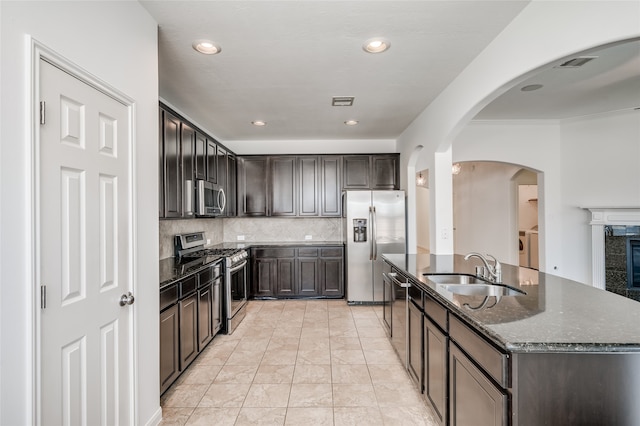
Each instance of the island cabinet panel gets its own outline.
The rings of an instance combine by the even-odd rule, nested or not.
[[[448,421],[448,352],[449,340],[447,335],[433,322],[426,316],[424,318],[424,359],[423,363],[424,367],[424,386],[423,395],[432,408],[437,420],[440,425],[446,425]]]
[[[270,157],[269,161],[270,173],[269,185],[270,205],[270,216],[297,216],[297,164],[296,157],[292,156],[284,157]]]
[[[320,206],[320,216],[329,217],[340,217],[342,214],[342,173],[341,156],[320,156],[320,188],[319,192]]]
[[[536,425],[551,424],[576,425],[640,425],[640,389],[638,375],[640,368],[640,353],[608,352],[591,352],[569,353],[558,352],[554,353],[513,353],[513,425]]]
[[[212,312],[213,304],[212,284],[210,283],[198,289],[198,352],[202,351],[206,346],[214,337]]]
[[[269,212],[267,203],[268,197],[268,157],[244,157],[239,160],[238,183],[238,216],[268,216]]]
[[[500,426],[508,424],[508,396],[504,391],[493,384],[485,375],[455,344],[450,344],[450,426],[471,426],[475,425]]]

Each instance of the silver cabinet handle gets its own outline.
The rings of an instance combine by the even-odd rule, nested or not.
[[[128,294],[123,294],[121,297],[119,302],[120,306],[131,305],[134,303],[135,299],[131,292],[126,293]]]
[[[408,281],[404,282],[400,282],[396,277],[397,277],[397,273],[389,273],[387,274],[383,273],[384,276],[388,278],[399,286],[403,288],[406,288],[411,287],[411,283]]]

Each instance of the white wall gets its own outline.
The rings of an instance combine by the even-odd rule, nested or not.
[[[640,111],[627,111],[558,122],[472,122],[454,141],[454,161],[468,161],[474,159],[489,159],[518,164],[542,171],[543,175],[538,187],[539,197],[538,208],[542,213],[540,226],[540,245],[545,257],[541,270],[586,283],[591,283],[591,229],[589,223],[590,216],[584,207],[640,207],[640,179],[637,174],[640,161]],[[498,215],[492,220],[487,216],[486,227],[499,226],[502,220]],[[490,187],[484,187],[484,196],[493,191]]]
[[[397,152],[395,140],[383,140],[290,140],[284,141],[262,140],[240,141],[222,141],[222,143],[237,154],[242,155],[267,155],[290,154],[321,154],[325,153],[336,154],[348,154],[393,153]]]
[[[158,95],[157,62],[157,25],[136,1],[54,2],[0,1],[0,32],[2,73],[0,83],[1,98],[0,133],[0,188],[2,203],[0,207],[0,245],[2,264],[0,289],[0,425],[35,425],[33,322],[36,283],[31,282],[34,245],[30,213],[32,209],[31,189],[30,92],[30,63],[28,34],[136,101],[135,133],[137,144],[136,159],[137,211],[136,284],[136,329],[139,340],[137,386],[137,424],[144,424],[159,414],[158,353],[158,232],[157,107]]]
[[[517,228],[517,220],[514,207],[516,202],[513,183],[511,179],[520,168],[512,165],[492,162],[474,162],[470,163],[461,163],[461,172],[453,177],[453,190],[455,253],[464,254],[471,252],[490,253],[504,263],[518,264],[517,236],[515,232]]]
[[[446,151],[457,135],[480,110],[503,92],[532,75],[541,67],[551,62],[560,60],[574,53],[605,44],[640,36],[640,1],[621,1],[533,1],[505,29],[414,121],[397,140],[405,167],[409,155],[418,144],[424,146],[416,170],[435,167],[436,153]],[[440,203],[449,204],[442,192],[450,192],[448,182],[441,183],[435,177],[430,183],[432,207],[431,229],[441,229],[440,223],[447,224],[450,214],[448,205],[441,209],[434,201],[441,196]],[[552,172],[545,174],[545,198],[554,200],[557,196],[561,178],[557,173],[560,168],[554,168]],[[547,249],[550,270],[562,275],[562,251],[551,244]],[[548,235],[559,235],[560,224],[547,220],[557,215],[556,204],[545,211]],[[441,232],[432,232],[432,252],[438,253],[439,247],[448,248],[448,242],[443,240]],[[552,162],[560,160],[554,154],[554,146],[545,156]],[[533,157],[540,157],[540,151],[531,149]],[[407,183],[407,177],[403,175],[403,188]],[[516,138],[512,141],[518,145],[520,139]],[[468,157],[469,161],[481,158]],[[496,158],[482,158],[489,161]],[[540,266],[544,268],[544,258]],[[413,221],[409,218],[409,226]]]
[[[430,251],[429,215],[430,213],[429,202],[430,202],[429,189],[421,186],[416,186],[416,220],[417,246]]]

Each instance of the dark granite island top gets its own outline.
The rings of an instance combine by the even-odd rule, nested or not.
[[[504,296],[492,307],[475,311],[465,307],[464,302],[474,306],[479,305],[484,297],[473,297],[454,294],[429,281],[423,274],[464,273],[474,275],[476,266],[482,263],[477,259],[464,260],[463,256],[385,254],[382,258],[417,282],[421,288],[500,347],[512,352],[640,352],[640,303],[606,291],[573,281],[528,269],[503,264],[503,284],[525,291],[526,295]]]

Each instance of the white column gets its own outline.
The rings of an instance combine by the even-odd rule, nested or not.
[[[599,288],[604,290],[606,281],[605,272],[605,249],[604,226],[599,224],[597,226],[595,223],[592,227],[592,283],[593,287]]]
[[[430,250],[431,254],[448,255],[454,253],[453,224],[453,191],[451,167],[452,165],[452,150],[450,145],[447,151],[434,153],[433,165],[430,169],[429,181],[430,191],[430,231]]]

